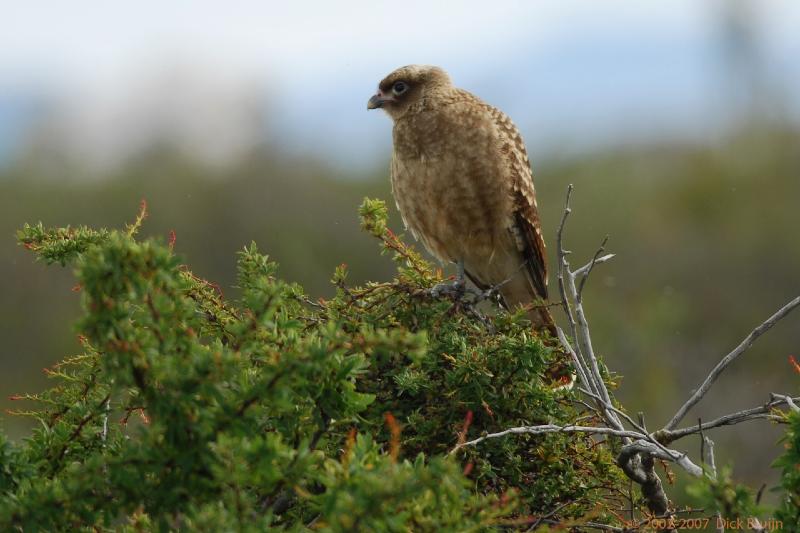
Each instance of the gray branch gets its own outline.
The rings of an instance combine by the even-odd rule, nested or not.
[[[572,272],[577,277],[584,276],[584,273],[587,277],[589,275],[595,266],[606,262],[616,257],[616,254],[611,253],[598,257],[596,256],[603,251],[601,249],[592,261],[581,267]]]
[[[737,358],[749,348],[750,348],[757,338],[770,329],[779,321],[789,314],[793,309],[800,305],[800,296],[798,296],[780,309],[757,327],[732,351],[723,358],[714,368],[709,374],[701,385],[680,409],[664,428],[666,430],[672,430],[680,423],[690,409],[695,405],[704,397],[720,374]]]
[[[794,402],[796,401],[800,402],[800,398],[793,398],[789,396],[772,393],[771,395],[773,400],[776,404],[781,402],[786,403],[791,410],[796,412],[800,412],[800,407]]]
[[[773,414],[774,410],[785,405],[793,409],[798,409],[795,401],[800,402],[800,397],[794,398],[787,396],[772,393],[770,401],[761,406],[743,410],[722,416],[709,422],[703,422],[702,429],[710,429],[722,426],[733,425],[752,420],[763,419],[781,422],[785,420],[780,416]],[[701,431],[698,425],[684,428],[671,430],[659,430],[652,435],[660,442],[668,444],[686,436],[695,434]]]
[[[499,432],[487,434],[472,440],[456,445],[448,454],[453,454],[462,448],[475,445],[490,439],[501,438],[509,435],[522,434],[537,435],[559,433],[583,433],[595,435],[605,435],[625,438],[633,440],[624,446],[617,460],[625,463],[630,462],[630,457],[635,454],[644,453],[655,458],[661,459],[676,463],[690,474],[696,477],[702,476],[703,472],[701,468],[693,463],[686,454],[667,448],[652,440],[651,436],[637,431],[629,430],[621,430],[600,426],[591,426],[544,424],[545,425],[512,427]]]
[[[553,424],[544,424],[546,425],[513,427],[499,432],[484,435],[476,439],[459,444],[449,452],[451,454],[464,447],[472,446],[489,439],[493,439],[515,434],[526,434],[537,435],[553,433],[582,433],[608,435],[637,439],[643,436],[635,431],[619,430],[606,427],[587,426],[569,425],[561,426]]]
[[[687,454],[664,448],[646,438],[643,438],[623,447],[618,458],[618,462],[627,458],[633,454],[645,454],[651,457],[668,461],[673,462],[680,466],[691,475],[695,477],[703,477],[703,472],[702,468],[695,464],[688,458]]]
[[[611,403],[608,391],[603,381],[598,362],[593,350],[588,322],[583,308],[581,295],[576,283],[576,273],[571,270],[567,257],[569,253],[563,246],[563,234],[567,219],[571,212],[570,201],[574,188],[571,183],[567,189],[564,211],[557,232],[557,251],[559,268],[558,277],[558,284],[564,310],[567,317],[572,335],[577,342],[573,351],[562,332],[559,337],[575,363],[584,386],[600,399],[596,402],[603,412],[604,418],[611,427],[620,430],[624,428],[617,416],[609,407]],[[607,240],[607,236],[600,249],[589,263],[580,269],[582,275],[581,290],[593,268],[597,263]],[[611,258],[607,255],[604,261]]]
[[[717,478],[717,471],[714,450],[714,442],[709,438],[702,434],[702,424],[699,429],[701,430],[701,435],[704,451],[704,455],[703,460],[708,467],[709,471],[709,477],[715,481]],[[724,533],[725,529],[721,518],[722,518],[721,514],[718,510],[716,514],[717,532],[720,533]]]
[[[640,428],[624,415],[638,431],[635,437],[626,432],[618,414],[622,412],[614,408],[592,345],[588,321],[583,308],[582,291],[595,266],[612,258],[612,254],[602,256],[606,239],[589,263],[575,271],[571,271],[567,256],[569,252],[564,248],[563,237],[566,221],[571,212],[570,199],[574,188],[571,183],[567,190],[564,211],[557,232],[558,284],[563,306],[575,344],[574,351],[560,328],[557,333],[563,345],[571,355],[578,375],[584,388],[594,400],[605,422],[622,440],[624,446],[630,446],[636,442],[647,442],[648,446],[622,447],[627,451],[618,457],[618,463],[628,477],[639,484],[649,509],[656,515],[669,513],[669,500],[654,469],[654,460],[651,451],[668,456],[670,460],[676,460],[681,454],[672,454],[644,430]],[[580,288],[575,284],[577,276],[581,277]]]

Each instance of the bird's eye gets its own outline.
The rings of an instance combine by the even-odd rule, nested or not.
[[[395,95],[399,95],[407,91],[408,87],[408,86],[405,82],[399,81],[393,85],[392,90]]]

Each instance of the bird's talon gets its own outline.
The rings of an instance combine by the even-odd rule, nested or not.
[[[495,298],[498,293],[495,287],[490,288],[490,289],[480,292],[477,297],[476,296],[477,301],[492,300]]]
[[[429,289],[429,292],[432,297],[437,298],[445,295],[454,297],[454,298],[458,299],[462,297],[466,291],[466,285],[464,280],[457,279],[457,280],[450,282],[446,282],[440,283]]]

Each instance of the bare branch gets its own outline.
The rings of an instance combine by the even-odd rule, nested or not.
[[[639,453],[643,453],[649,456],[673,462],[680,466],[690,474],[696,477],[701,477],[703,474],[703,470],[691,461],[686,454],[669,449],[665,449],[648,440],[641,439],[623,447],[618,460],[634,454]]]
[[[581,293],[576,287],[575,278],[577,274],[582,276],[581,291],[590,272],[600,259],[599,255],[603,251],[598,251],[588,265],[572,273],[567,257],[569,252],[564,249],[563,236],[566,221],[571,211],[570,202],[573,186],[569,184],[564,210],[557,232],[558,284],[564,310],[568,320],[571,334],[576,343],[575,350],[570,346],[563,332],[559,332],[559,339],[572,356],[582,382],[588,393],[595,401],[606,423],[613,429],[620,432],[624,445],[629,445],[637,438],[643,442],[651,441],[651,447],[661,453],[672,456],[663,450],[664,446],[659,443],[644,430],[636,437],[630,436],[617,415],[619,411],[614,408],[593,350],[589,328],[582,304]],[[630,479],[640,484],[649,509],[655,514],[666,514],[669,510],[669,500],[663,490],[660,480],[653,467],[653,458],[649,453],[649,449],[641,447],[628,449],[632,454],[626,458],[621,458],[620,466]],[[638,427],[629,417],[621,413],[633,427]],[[574,315],[568,292],[574,304]],[[608,260],[610,255],[601,259]]]
[[[716,467],[714,449],[714,442],[709,438],[703,435],[703,439],[705,452],[704,462],[708,465],[710,475],[712,479],[716,480],[717,475],[717,471]]]
[[[567,189],[564,211],[557,232],[557,250],[559,266],[558,283],[564,309],[569,322],[572,335],[576,342],[575,349],[567,348],[568,343],[561,342],[570,352],[575,354],[574,361],[580,370],[578,375],[587,378],[583,380],[584,386],[600,397],[599,404],[604,412],[604,417],[609,425],[618,430],[625,429],[614,412],[607,408],[611,405],[610,396],[602,378],[598,363],[593,351],[588,323],[582,305],[581,299],[575,283],[575,273],[571,272],[569,263],[566,258],[569,252],[563,248],[563,234],[567,218],[571,212],[570,201],[574,188],[571,183]],[[584,280],[596,261],[594,258],[587,268]],[[574,304],[575,316],[573,313],[568,292]],[[595,254],[595,258],[603,251],[602,250]]]
[[[106,400],[105,404],[105,408],[103,418],[102,431],[101,435],[102,445],[105,449],[108,431],[108,419],[110,411],[110,395]]]
[[[513,434],[527,434],[538,435],[552,433],[583,433],[609,435],[638,439],[643,437],[639,432],[602,427],[570,425],[562,426],[551,424],[534,426],[524,426],[509,428],[500,432],[488,434],[467,442],[459,444],[450,451],[449,455],[464,447],[475,445],[488,439],[498,438]]]
[[[579,336],[577,325],[572,310],[567,292],[568,283],[564,279],[572,280],[574,285],[574,275],[570,270],[570,266],[566,258],[570,252],[564,249],[563,236],[566,220],[571,212],[570,201],[574,188],[571,183],[567,189],[564,209],[557,233],[558,277],[558,285],[563,308],[568,321],[572,338],[577,341],[574,350],[568,342],[564,333],[557,328],[557,333],[562,344],[572,357],[582,384],[598,396],[608,396],[600,391],[605,389],[601,376],[592,372],[587,364]],[[621,425],[616,429],[622,429]],[[611,402],[601,402],[607,404]]]
[[[555,508],[547,513],[538,518],[526,531],[533,531],[545,520],[549,519],[555,515],[561,510],[567,506],[573,503],[573,501],[568,501],[559,505]]]
[[[563,251],[562,240],[563,232],[567,218],[571,212],[570,201],[572,193],[574,189],[573,184],[569,184],[567,190],[564,212],[563,212],[557,232],[557,236],[558,248]]]
[[[701,430],[701,437],[704,451],[703,456],[703,460],[708,467],[709,471],[709,475],[713,480],[717,480],[717,471],[714,450],[714,442],[709,438],[704,435]],[[724,533],[725,529],[723,524],[721,512],[717,510],[716,517],[716,523],[717,525],[716,530],[720,533]]]
[[[595,256],[592,261],[581,267],[575,270],[573,273],[576,277],[584,275],[585,272],[587,277],[590,274],[586,271],[595,266],[604,263],[616,257],[616,254],[612,253],[599,257]]]
[[[743,412],[723,416],[708,423],[704,424],[704,429],[710,429],[722,426],[731,425],[735,425],[740,423],[759,419],[777,421],[781,420],[779,416],[764,413],[752,414],[742,414]],[[699,433],[698,427],[688,427],[666,432],[660,431],[655,433],[660,442],[668,444],[686,436]]]
[[[574,276],[570,273],[567,277],[567,284],[574,301],[575,315],[577,319],[576,325],[578,332],[577,341],[581,351],[590,364],[590,371],[599,386],[598,394],[602,399],[605,405],[611,405],[609,393],[602,380],[602,373],[600,372],[598,360],[594,354],[588,322],[581,302],[578,298],[578,293]],[[613,413],[608,413],[608,422],[617,429],[621,429],[622,425]]]
[[[569,252],[564,249],[563,244],[563,233],[567,217],[571,214],[570,201],[571,195],[574,188],[570,183],[567,189],[564,211],[557,232],[558,280],[558,284],[562,305],[570,327],[570,331],[573,339],[577,339],[577,332],[576,325],[567,293],[564,278],[570,274],[569,267],[566,256]],[[576,363],[580,369],[583,354],[580,351],[580,346],[576,344],[576,349],[572,352],[572,348],[562,342],[569,351],[576,354]],[[584,385],[597,393],[595,384],[584,380]]]
[[[574,524],[574,526],[579,526],[583,528],[588,528],[603,531],[608,531],[616,533],[624,533],[632,530],[626,528],[589,521],[579,524]],[[557,526],[563,525],[560,521],[547,518],[548,519],[541,519],[540,523]]]
[[[659,477],[655,472],[653,456],[648,454],[647,448],[636,445],[641,441],[624,446],[617,458],[617,464],[630,479],[639,484],[641,492],[647,503],[649,510],[655,515],[667,515],[669,511],[669,499],[664,490]],[[670,532],[675,530],[670,528]]]
[[[613,254],[603,255],[609,237],[604,239],[589,263],[573,271],[567,259],[570,252],[564,248],[564,233],[567,220],[571,212],[570,202],[574,186],[568,185],[563,214],[557,231],[558,285],[561,301],[569,326],[569,333],[574,341],[574,348],[563,329],[556,329],[559,340],[572,359],[581,385],[578,390],[589,397],[593,402],[578,400],[591,412],[603,419],[607,427],[595,427],[579,426],[577,420],[570,425],[558,426],[551,424],[539,426],[524,426],[482,436],[472,441],[456,445],[451,454],[463,446],[473,445],[491,438],[497,438],[512,434],[583,433],[621,438],[623,446],[617,458],[617,464],[633,482],[639,484],[648,507],[655,516],[671,516],[670,503],[654,467],[655,458],[674,462],[693,476],[703,476],[705,471],[690,460],[686,454],[666,447],[670,442],[700,432],[703,440],[701,455],[705,456],[706,439],[701,430],[759,419],[784,421],[784,417],[775,409],[785,406],[793,410],[800,410],[800,398],[773,394],[770,401],[764,405],[723,416],[701,425],[688,428],[675,429],[691,408],[703,398],[719,375],[759,337],[800,304],[800,297],[793,300],[756,328],[731,352],[721,360],[699,387],[664,428],[652,433],[645,427],[643,415],[638,423],[622,410],[614,406],[603,376],[600,363],[594,352],[589,325],[582,303],[583,290],[595,266],[611,259]]]
[[[771,414],[773,410],[783,405],[787,405],[791,408],[791,402],[797,401],[800,402],[800,397],[794,399],[790,397],[776,394],[772,394],[771,400],[763,405],[722,416],[709,422],[703,423],[703,429],[710,429],[722,426],[733,425],[752,420],[760,419],[764,419],[776,421],[782,421],[782,417]],[[699,432],[698,425],[684,428],[671,430],[661,430],[654,433],[654,437],[660,442],[667,444],[689,435],[695,434]]]
[[[612,411],[616,414],[623,417],[634,429],[644,435],[649,434],[642,424],[637,424],[628,414],[609,403],[610,404],[604,404],[601,398],[587,390],[578,387],[579,391],[594,399],[604,409]]]
[[[702,399],[722,372],[737,358],[749,348],[755,341],[759,337],[787,315],[800,304],[800,296],[798,296],[780,309],[757,327],[732,351],[721,360],[713,369],[700,386],[681,408],[664,428],[666,430],[672,430],[680,423],[690,409]]]
[[[800,412],[800,407],[793,402],[797,401],[800,402],[800,398],[793,398],[789,396],[772,393],[771,396],[773,400],[779,400],[786,403],[791,410],[796,412]]]
[[[585,284],[595,265],[597,264],[599,256],[605,251],[605,247],[609,239],[609,235],[606,235],[602,241],[600,246],[591,260],[586,267],[582,267],[571,274],[576,277],[582,276],[577,291],[577,300],[582,302],[582,294]],[[613,254],[608,254],[612,257],[613,257]],[[608,255],[604,257],[607,257],[611,258]]]
[[[644,424],[642,413],[640,413],[641,419],[639,423],[635,422],[628,414],[612,405],[608,405],[607,408],[617,414],[623,417],[639,434],[638,438],[647,441],[661,450],[662,453],[669,457],[675,457],[685,455],[667,448],[663,442],[657,438],[657,434],[652,434],[648,432]],[[579,391],[592,397],[599,401],[599,398],[584,389],[579,388]],[[696,431],[699,428],[691,428]]]
[[[598,386],[593,380],[590,373],[585,370],[586,366],[568,341],[563,331],[560,327],[556,326],[556,329],[559,340],[563,346],[571,356],[574,364],[581,384],[590,389],[596,390]],[[591,394],[595,398],[599,398],[596,394]]]
[[[499,432],[487,434],[472,440],[457,444],[448,454],[453,454],[463,447],[472,446],[489,439],[499,438],[514,434],[525,434],[538,435],[556,433],[582,433],[613,436],[637,440],[624,446],[620,456],[621,460],[629,461],[629,456],[643,452],[653,457],[674,462],[695,476],[702,476],[702,469],[690,461],[686,454],[669,449],[652,440],[650,436],[637,431],[623,430],[605,427],[570,425],[561,426],[553,424],[543,424],[545,425],[512,427]]]

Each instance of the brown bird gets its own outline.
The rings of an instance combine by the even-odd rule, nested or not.
[[[406,226],[438,260],[455,262],[460,270],[456,284],[464,284],[464,273],[483,291],[496,286],[506,308],[529,307],[528,316],[536,328],[555,332],[554,322],[546,307],[541,305],[548,297],[545,246],[541,232],[531,168],[522,137],[513,122],[501,111],[468,92],[455,87],[444,70],[434,66],[411,65],[397,69],[380,81],[377,93],[368,100],[368,109],[382,108],[393,120],[393,153],[391,165],[392,191]]]

